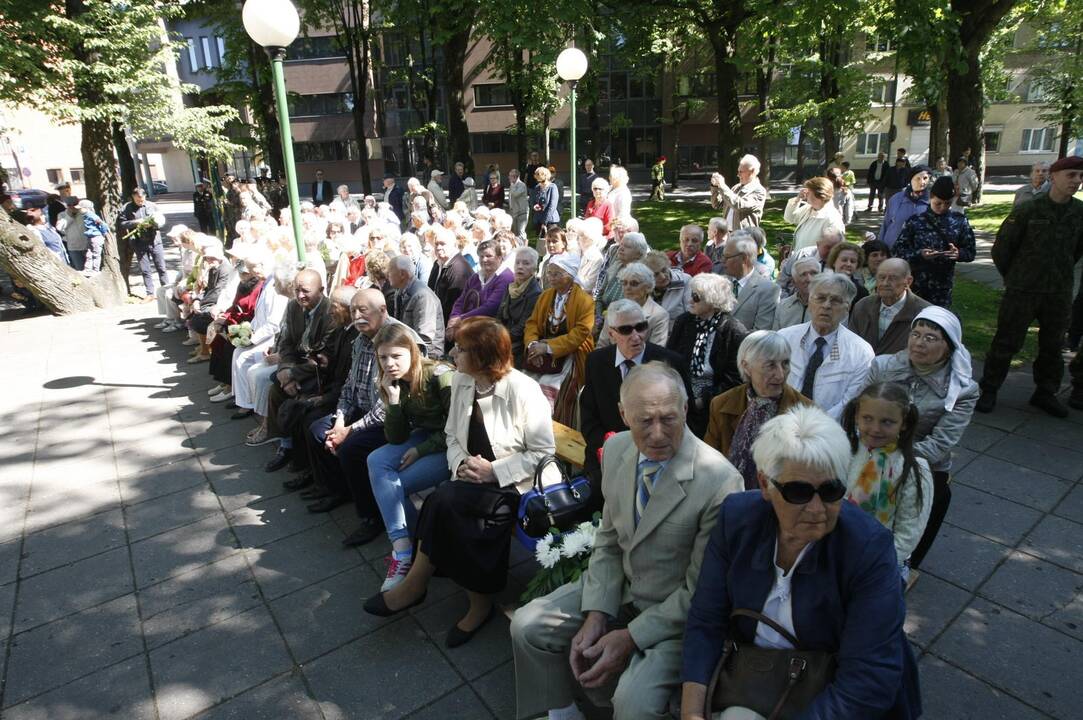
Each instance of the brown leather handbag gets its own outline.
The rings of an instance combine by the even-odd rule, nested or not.
[[[730,639],[708,686],[705,718],[730,707],[743,707],[754,711],[770,720],[789,720],[796,717],[810,705],[816,696],[824,690],[834,677],[837,665],[836,654],[830,652],[764,648]],[[731,631],[734,618],[743,616],[766,624],[798,649],[799,644],[796,638],[778,623],[758,612],[738,608],[731,613]]]

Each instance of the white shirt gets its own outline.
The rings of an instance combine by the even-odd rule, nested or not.
[[[806,357],[810,360],[817,351],[817,347],[815,341],[817,337],[823,337],[826,342],[823,352],[825,361],[836,341],[836,337],[838,332],[837,328],[829,334],[821,336],[810,323],[806,336],[807,340],[805,345],[806,349]]]
[[[747,274],[743,277],[737,280],[739,291],[743,291],[746,286],[754,274],[757,272],[755,267]]]
[[[791,587],[793,574],[811,545],[807,544],[800,552],[789,572],[785,572],[778,565],[778,542],[776,537],[774,557],[775,583],[768,594],[761,613],[776,622],[796,637],[793,621]],[[754,642],[756,646],[767,648],[792,649],[792,645],[772,628],[764,623],[757,623],[757,627]]]
[[[646,346],[644,344],[644,349],[636,356],[632,358],[626,358],[617,346],[615,353],[615,367],[619,368],[623,379],[630,370],[624,364],[625,360],[631,359],[636,366],[643,364],[643,359],[645,354]]]
[[[894,304],[889,306],[881,305],[878,322],[878,339],[882,338],[884,334],[895,318],[902,309],[906,301],[906,293]]]

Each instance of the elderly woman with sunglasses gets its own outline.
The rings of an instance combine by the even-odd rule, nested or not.
[[[819,408],[802,406],[765,423],[751,448],[758,470],[756,490],[730,495],[724,500],[704,556],[698,584],[690,605],[683,646],[681,720],[703,720],[720,709],[724,720],[770,716],[777,698],[764,698],[760,707],[708,708],[707,688],[725,649],[734,643],[769,651],[796,649],[833,654],[833,671],[805,707],[791,708],[800,717],[863,718],[918,718],[922,712],[916,665],[903,629],[905,610],[892,533],[855,505],[845,501],[851,447],[843,429]],[[739,649],[730,664],[744,661]]]
[[[741,378],[737,360],[739,346],[748,333],[747,329],[731,315],[736,302],[729,279],[713,274],[701,274],[691,278],[691,302],[689,311],[678,317],[666,345],[668,349],[688,359],[692,388],[687,417],[688,424],[696,436],[702,438],[707,427],[708,407],[712,398],[740,384]]]
[[[665,345],[669,336],[669,313],[651,297],[655,283],[654,274],[644,263],[636,262],[623,267],[620,276],[623,298],[634,301],[641,306],[650,328],[648,341],[660,345]],[[596,347],[605,347],[613,342],[607,331],[609,326],[607,316],[600,333]]]

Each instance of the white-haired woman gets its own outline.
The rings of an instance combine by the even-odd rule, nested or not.
[[[577,281],[586,292],[592,294],[599,275],[605,260],[601,250],[605,242],[601,221],[593,216],[584,220],[573,219],[568,222],[569,231],[574,230],[581,262]]]
[[[652,249],[642,261],[654,274],[655,285],[651,297],[668,312],[669,318],[670,330],[678,317],[687,312],[691,303],[691,276],[672,266],[666,253]]]
[[[607,260],[595,283],[594,294],[597,305],[596,311],[600,318],[606,307],[613,301],[622,296],[620,273],[623,268],[632,263],[641,262],[650,249],[644,234],[637,232],[627,232],[622,235],[615,251]]]
[[[261,408],[265,408],[270,385],[262,380],[271,377],[278,361],[274,346],[275,338],[284,326],[283,322],[286,308],[294,293],[293,285],[297,270],[294,264],[283,264],[275,268],[271,287],[262,292],[256,305],[251,324],[252,332],[249,345],[235,348],[232,359],[233,402],[238,408],[232,417],[237,420],[249,416]]]
[[[591,183],[592,199],[586,203],[583,209],[582,219],[595,218],[602,223],[604,237],[609,238],[612,234],[611,224],[614,217],[612,205],[607,200],[610,189],[610,184],[605,178],[597,177]]]
[[[916,718],[921,706],[917,667],[903,629],[905,610],[892,533],[853,503],[845,502],[851,448],[844,430],[831,418],[815,407],[798,407],[765,423],[751,449],[757,468],[757,490],[727,495],[721,506],[704,557],[687,618],[682,649],[682,720],[704,720],[720,710],[725,719],[771,716],[776,696],[755,707],[714,707],[706,691],[725,650],[733,643],[766,651],[793,649],[824,651],[833,655],[838,665],[807,704],[793,710],[803,717],[870,718]]]
[[[541,286],[536,276],[539,260],[538,252],[532,247],[521,247],[513,250],[513,280],[509,285],[498,309],[496,317],[508,331],[511,338],[513,361],[517,369],[523,369],[523,340],[526,324],[542,291]]]
[[[421,278],[424,282],[429,276],[433,262],[431,258],[425,254],[419,237],[413,233],[408,232],[402,234],[399,239],[399,249],[401,254],[411,259],[415,269],[414,278]]]
[[[640,262],[634,262],[623,267],[619,274],[623,297],[633,301],[642,307],[649,329],[647,341],[664,347],[669,336],[669,313],[651,298],[654,287],[654,274],[647,266]],[[613,343],[608,332],[609,324],[606,316],[598,341],[598,347],[604,347]]]
[[[740,344],[737,356],[737,365],[743,383],[717,396],[710,402],[707,430],[703,441],[722,453],[743,476],[746,491],[758,488],[756,465],[752,453],[752,445],[760,430],[766,422],[798,405],[812,405],[811,401],[786,383],[790,367],[791,349],[786,340],[777,332],[760,330],[749,334]]]
[[[622,166],[614,165],[610,167],[609,180],[610,187],[607,200],[611,207],[613,218],[627,219],[631,217],[632,201],[631,193],[628,187],[629,177],[626,169]]]
[[[749,331],[731,315],[736,303],[729,280],[715,274],[700,274],[691,279],[691,302],[689,311],[676,320],[665,347],[688,359],[693,396],[689,398],[688,425],[698,437],[703,437],[707,426],[708,408],[712,398],[740,384],[741,377],[737,361],[738,348]]]

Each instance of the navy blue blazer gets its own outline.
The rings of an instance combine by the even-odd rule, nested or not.
[[[792,605],[795,634],[803,649],[837,652],[838,666],[834,680],[799,717],[807,720],[890,718],[906,719],[920,717],[921,706],[916,665],[903,629],[905,607],[892,534],[855,505],[843,501],[835,530],[812,546],[793,572]],[[731,494],[724,500],[704,556],[700,577],[690,606],[684,639],[682,680],[706,685],[722,654],[727,637],[732,631],[741,642],[753,641],[756,621],[739,617],[731,629],[728,620],[733,609],[761,610],[774,582],[774,548],[779,525],[772,507],[757,490]]]

